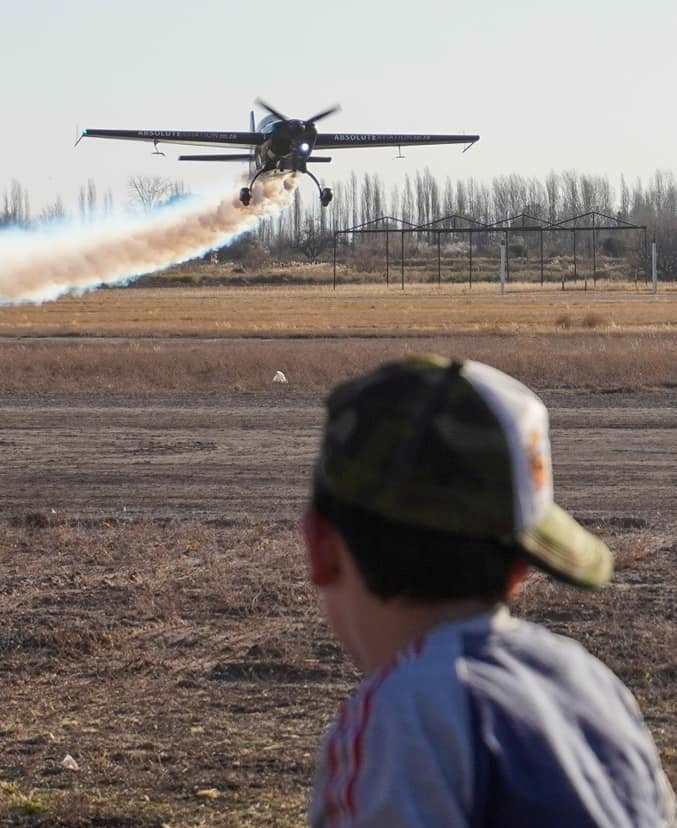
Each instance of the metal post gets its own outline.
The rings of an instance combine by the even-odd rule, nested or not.
[[[505,269],[505,273],[506,281],[509,281],[510,277],[510,262],[509,258],[508,237],[508,232],[506,229],[505,234],[505,246],[506,250]]]
[[[648,228],[644,227],[643,234],[643,257],[640,253],[640,261],[643,261],[645,273],[647,272],[648,268],[649,248],[648,244],[647,229]],[[637,268],[636,270],[635,277],[635,281],[637,281]],[[641,248],[641,241],[640,246]]]
[[[584,271],[584,290],[587,291],[588,287],[588,278],[587,267]]]
[[[577,256],[576,233],[576,228],[574,225],[573,232],[573,248],[574,270],[574,281],[578,280],[577,279]]]
[[[596,282],[597,278],[596,269],[596,238],[595,219],[595,215],[593,212],[592,225],[593,223],[592,236],[592,243],[593,265],[593,285],[596,289]]]
[[[654,236],[651,247],[652,269],[652,290],[654,294],[657,292],[657,249],[656,240]]]
[[[544,282],[544,259],[543,236],[543,231],[541,228],[540,233],[540,269],[541,285],[543,288]]]
[[[504,294],[507,272],[507,245],[505,240],[500,241],[500,265],[499,276],[501,289],[501,293]]]
[[[469,239],[469,289],[473,288],[472,287],[472,238],[473,232],[471,228],[468,233]]]
[[[437,243],[438,265],[438,287],[442,286],[441,285],[441,234],[438,228],[437,235]]]
[[[404,291],[404,246],[405,248],[404,241],[404,229],[402,229],[401,234],[401,287]]]
[[[338,233],[335,233],[334,236],[333,259],[333,289],[336,290],[337,266],[337,245]]]
[[[386,225],[386,285],[389,286],[389,234],[388,225]]]

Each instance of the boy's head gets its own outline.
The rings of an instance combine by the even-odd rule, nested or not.
[[[498,370],[474,361],[453,362],[434,356],[419,356],[393,362],[337,387],[328,399],[325,433],[315,468],[311,506],[306,526],[313,580],[327,592],[348,566],[353,588],[380,602],[402,601],[418,606],[465,601],[492,603],[505,598],[527,562],[569,583],[593,589],[609,580],[612,564],[609,549],[554,503],[547,412],[541,400],[522,384]]]

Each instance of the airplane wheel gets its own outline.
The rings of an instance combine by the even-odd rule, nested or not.
[[[243,187],[240,191],[240,200],[244,206],[249,206],[251,199],[251,193],[249,187]]]
[[[327,207],[333,199],[333,191],[329,188],[323,188],[320,193],[320,199],[322,207]]]

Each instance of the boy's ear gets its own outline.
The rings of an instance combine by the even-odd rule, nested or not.
[[[510,599],[516,597],[520,589],[528,574],[529,565],[523,558],[517,558],[514,563],[508,576],[506,588],[506,599]]]
[[[340,540],[338,533],[331,523],[313,509],[309,509],[305,514],[301,522],[301,526],[306,546],[310,579],[313,584],[321,588],[331,586],[339,577],[341,569]]]

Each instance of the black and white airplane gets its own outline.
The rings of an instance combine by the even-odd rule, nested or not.
[[[308,164],[331,162],[331,157],[312,155],[315,149],[339,149],[359,147],[397,147],[423,145],[466,144],[464,151],[479,140],[479,135],[447,134],[374,134],[352,133],[318,133],[316,123],[339,111],[341,107],[333,106],[305,120],[290,119],[259,99],[258,104],[269,113],[256,126],[254,112],[250,112],[250,132],[224,132],[85,129],[76,144],[83,138],[99,138],[150,142],[154,144],[154,154],[163,155],[158,148],[158,144],[174,144],[209,147],[248,147],[249,152],[241,154],[181,155],[179,161],[250,162],[251,185],[240,190],[240,199],[245,206],[250,203],[252,186],[259,176],[276,171],[289,171],[308,174],[319,188],[321,205],[326,207],[332,200],[332,189],[322,187],[315,175],[306,168]]]

